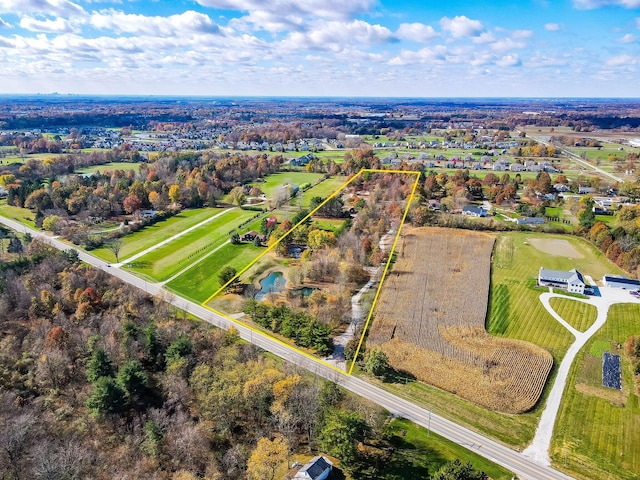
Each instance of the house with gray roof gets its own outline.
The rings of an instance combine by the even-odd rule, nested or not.
[[[543,286],[559,288],[566,290],[571,293],[575,293],[584,294],[586,285],[583,277],[581,273],[575,269],[569,271],[553,270],[540,268],[538,279],[538,285]]]
[[[287,480],[324,480],[329,477],[332,470],[332,462],[324,456],[316,456],[300,468],[297,471],[293,476],[291,476],[292,470],[286,477]]]

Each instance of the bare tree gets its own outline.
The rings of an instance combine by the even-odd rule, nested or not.
[[[123,244],[123,241],[120,239],[114,239],[107,244],[107,248],[113,253],[116,259],[116,263],[119,263],[119,254]]]

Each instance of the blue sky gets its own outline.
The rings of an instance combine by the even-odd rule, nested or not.
[[[456,97],[640,97],[640,0],[534,0],[481,2],[469,0],[173,0],[0,0],[0,93],[32,93],[204,95]]]

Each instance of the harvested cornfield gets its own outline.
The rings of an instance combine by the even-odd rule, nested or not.
[[[407,231],[399,243],[399,249],[395,265],[385,281],[375,309],[375,316],[367,340],[369,346],[378,345],[386,352],[394,368],[410,372],[420,380],[457,394],[476,403],[498,411],[516,413],[527,411],[535,405],[542,391],[553,362],[552,357],[546,350],[525,342],[491,337],[484,329],[490,282],[490,262],[494,236],[476,232],[435,228],[420,228]]]

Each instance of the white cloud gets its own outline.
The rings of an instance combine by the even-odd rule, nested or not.
[[[622,43],[631,43],[636,42],[638,38],[636,35],[630,34],[626,34],[618,40]]]
[[[520,66],[521,62],[518,55],[516,54],[508,54],[496,61],[496,65],[501,67],[505,67]]]
[[[436,64],[440,64],[445,62],[447,58],[447,50],[445,46],[439,45],[431,47],[427,47],[417,51],[406,50],[402,50],[399,55],[390,59],[387,63],[394,66],[404,66],[408,65],[429,63]]]
[[[526,43],[520,41],[516,41],[510,38],[504,38],[506,39],[501,39],[494,42],[490,44],[491,49],[498,52],[503,52],[508,50],[521,49],[525,48],[527,46]]]
[[[9,23],[5,21],[0,17],[0,28],[11,28],[11,25]]]
[[[148,16],[137,14],[127,14],[119,11],[107,10],[92,15],[89,21],[97,29],[110,30],[120,33],[130,33],[150,35],[168,35],[177,32],[190,33],[194,32],[199,33],[220,34],[220,28],[206,15],[193,11],[189,11],[167,17],[153,16]]]
[[[403,23],[397,28],[396,34],[399,38],[411,41],[426,43],[428,43],[440,35],[434,30],[432,26],[419,23]]]
[[[604,7],[609,6],[619,6],[630,9],[636,8],[640,8],[640,0],[573,0],[573,4],[575,8],[582,9],[595,9]]]
[[[560,25],[557,23],[546,23],[544,27],[546,31],[559,31],[560,29]]]
[[[477,36],[482,33],[484,29],[482,23],[477,20],[472,20],[465,16],[457,16],[452,19],[445,17],[440,20],[440,24],[443,30],[448,31],[454,38],[458,38],[466,36]]]
[[[60,16],[67,17],[84,15],[84,9],[79,5],[68,0],[0,0],[0,13],[38,14],[44,14],[55,17]]]
[[[512,33],[512,37],[517,39],[521,39],[530,38],[533,34],[534,33],[530,30],[516,30]]]
[[[491,32],[483,32],[478,36],[473,38],[473,42],[477,44],[483,44],[492,43],[496,41],[495,37],[494,36]]]
[[[29,17],[23,17],[20,21],[20,27],[24,29],[36,32],[57,33],[72,32],[73,28],[68,20],[60,17],[53,20],[40,20]]]
[[[355,15],[370,11],[376,3],[376,0],[274,0],[267,1],[263,0],[196,0],[200,5],[220,9],[238,10],[250,12],[262,11],[280,16],[299,16],[313,18],[319,17],[328,19],[343,20],[352,19]]]
[[[334,21],[322,22],[314,26],[312,30],[304,32],[293,32],[284,40],[280,43],[280,47],[288,51],[307,50],[307,49],[330,50],[336,52],[344,50],[355,44],[367,46],[395,41],[393,34],[388,28],[380,25],[372,25],[359,19],[351,22],[342,22]]]
[[[606,61],[606,65],[616,67],[621,66],[634,65],[638,63],[638,59],[629,55],[619,55],[611,58]]]

